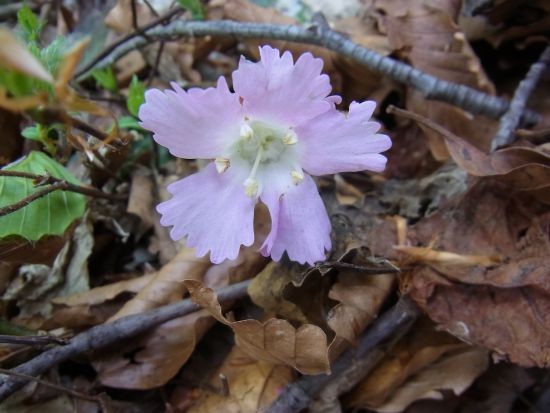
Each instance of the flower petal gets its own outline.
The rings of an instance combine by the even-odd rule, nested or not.
[[[285,250],[291,260],[312,265],[316,262],[325,259],[325,250],[331,250],[331,225],[327,212],[313,180],[309,175],[305,175],[303,181],[288,192],[281,196],[274,192],[267,192],[262,195],[262,202],[269,208],[272,224],[271,231],[261,248],[261,253],[265,256],[271,255],[273,260],[279,261]]]
[[[391,141],[388,136],[376,133],[381,126],[376,122],[369,121],[376,105],[372,100],[361,103],[352,102],[347,117],[335,109],[321,115],[295,130],[303,147],[301,165],[307,172],[313,175],[318,175],[369,170],[378,172],[384,170],[387,158],[379,153],[391,148]]]
[[[171,84],[174,90],[168,89],[163,92],[157,89],[148,90],[145,94],[145,103],[140,107],[139,116],[141,126],[153,132],[155,141],[169,149],[170,153],[178,157],[191,159],[198,158],[213,158],[220,155],[226,147],[239,137],[239,131],[242,120],[242,108],[240,104],[238,95],[231,93],[224,78],[220,77],[216,88],[201,89],[195,88],[185,91],[175,83]]]
[[[269,46],[262,46],[260,50],[261,61],[255,63],[241,58],[238,69],[233,73],[233,85],[236,93],[243,98],[243,104],[245,112],[249,117],[254,117],[273,122],[281,122],[290,127],[298,125],[334,107],[334,103],[339,103],[339,97],[334,96],[327,98],[331,90],[330,80],[326,74],[321,74],[323,63],[321,59],[315,58],[309,53],[302,54],[295,64],[291,54],[287,51],[280,55],[280,51]]]
[[[158,205],[157,210],[162,216],[160,223],[165,226],[173,226],[170,235],[175,240],[188,236],[187,245],[197,248],[197,256],[203,256],[210,250],[210,258],[213,263],[220,263],[226,258],[235,259],[239,253],[240,245],[250,246],[254,239],[253,220],[255,201],[245,195],[242,185],[241,177],[234,176],[234,169],[230,168],[222,174],[218,174],[214,163],[210,163],[202,171],[168,185],[168,191],[173,195],[171,199]]]

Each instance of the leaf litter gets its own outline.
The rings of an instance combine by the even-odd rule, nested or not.
[[[443,411],[451,405],[466,411],[523,411],[542,403],[549,359],[550,289],[548,282],[550,216],[548,210],[549,161],[547,143],[522,138],[509,147],[487,152],[499,122],[426,98],[407,85],[398,84],[321,47],[283,41],[213,37],[180,39],[162,44],[153,42],[113,65],[108,89],[98,80],[72,81],[84,56],[85,41],[65,50],[56,71],[5,28],[2,71],[13,71],[21,85],[44,82],[52,87],[18,94],[6,87],[0,72],[0,105],[20,115],[20,129],[45,121],[35,114],[45,106],[62,114],[40,139],[16,144],[3,165],[35,150],[47,151],[56,162],[86,170],[84,182],[108,192],[129,194],[126,202],[88,199],[85,212],[33,243],[0,238],[2,330],[68,337],[131,314],[139,314],[190,298],[204,309],[159,325],[151,331],[57,366],[45,379],[92,394],[106,392],[104,406],[125,411],[254,412],[267,410],[286,386],[294,386],[302,377],[330,374],[332,364],[346,350],[352,348],[400,295],[411,297],[424,314],[397,343],[388,343],[375,368],[332,404],[319,400],[311,405],[312,411],[367,409],[382,412],[418,411],[427,405]],[[308,51],[323,59],[324,69],[345,106],[353,100],[375,99],[379,104],[376,115],[393,142],[384,176],[358,172],[320,178],[317,182],[331,218],[333,251],[326,261],[310,267],[264,259],[257,251],[270,228],[270,219],[261,206],[256,213],[257,244],[242,249],[236,260],[213,265],[180,242],[174,242],[160,222],[154,205],[166,199],[165,184],[202,168],[201,162],[176,160],[149,143],[150,137],[136,126],[137,107],[144,85],[165,88],[172,79],[185,87],[210,87],[219,75],[230,75],[242,54],[257,60],[257,46],[265,44],[291,51],[295,58]],[[540,48],[546,20],[530,12],[546,10],[544,4],[503,1],[472,12],[470,1],[372,1],[328,14],[328,25],[359,44],[403,61],[441,79],[467,85],[493,95],[510,95]],[[206,20],[294,24],[313,14],[311,1],[289,9],[280,2],[217,0],[203,3]],[[21,411],[23,404],[39,409],[69,410],[78,401],[61,389],[45,392],[35,383],[10,404],[7,411]],[[131,1],[119,0],[114,8],[101,10],[110,29],[106,44],[135,31]],[[27,346],[0,344],[2,368],[10,368],[31,358],[37,352]],[[170,10],[162,1],[136,2],[137,26],[144,26]],[[249,278],[248,299],[219,303],[215,291]],[[200,354],[226,328],[221,355],[206,354],[211,366],[201,371]],[[543,117],[532,133],[548,127],[549,101],[535,93],[533,105]],[[47,12],[42,36],[55,26],[69,27],[63,15]],[[126,116],[131,129],[113,127],[109,114]],[[80,20],[78,5],[61,2],[65,15]],[[81,131],[66,115],[73,114],[93,127]],[[78,400],[79,407],[93,411],[95,403]],[[183,20],[196,16],[196,10],[175,16]],[[388,110],[389,103],[408,111]]]

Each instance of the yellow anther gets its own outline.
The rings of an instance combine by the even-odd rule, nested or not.
[[[304,176],[302,172],[297,170],[292,170],[291,172],[292,182],[296,185],[298,185],[304,178]]]
[[[226,171],[230,166],[230,160],[226,158],[220,157],[215,159],[215,165],[218,173],[220,173],[220,174]]]
[[[241,126],[240,131],[240,137],[245,140],[247,141],[251,139],[254,135],[254,132],[252,128],[246,123],[245,123]]]
[[[255,179],[251,178],[249,178],[245,180],[244,184],[245,188],[245,192],[247,196],[253,198],[257,196],[259,187],[258,183]]]
[[[287,135],[283,136],[282,141],[285,145],[293,145],[297,143],[298,141],[297,135],[293,130],[289,130],[286,134]]]

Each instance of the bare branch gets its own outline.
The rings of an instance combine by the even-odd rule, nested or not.
[[[514,132],[520,124],[521,117],[525,110],[528,99],[534,90],[537,83],[541,76],[545,71],[550,63],[550,45],[545,48],[538,61],[533,64],[525,77],[520,83],[515,92],[511,102],[509,108],[500,121],[499,129],[492,142],[492,151],[500,147],[511,144],[515,137]]]
[[[59,391],[80,399],[91,401],[95,402],[101,405],[102,403],[99,396],[92,396],[76,391],[72,389],[43,380],[35,377],[5,369],[0,368],[0,374],[16,377],[20,379],[25,380],[25,382],[32,381],[39,383],[39,384]]]
[[[149,28],[144,32],[153,40],[168,40],[183,37],[226,36],[234,36],[245,38],[281,40],[322,46],[351,59],[380,74],[421,91],[426,98],[446,102],[460,107],[474,114],[481,114],[498,119],[509,107],[509,102],[498,97],[486,94],[469,87],[439,79],[404,63],[382,55],[368,48],[359,45],[337,32],[318,27],[308,28],[295,25],[286,25],[251,23],[222,20],[218,21],[174,21],[166,25]],[[133,36],[124,42],[120,42],[107,53],[102,53],[102,58],[78,74],[79,79],[84,77],[91,68],[108,66],[121,57],[147,43],[146,38]],[[531,111],[526,111],[524,117],[528,123],[537,123],[539,115]]]
[[[26,336],[4,335],[0,335],[0,343],[3,343],[19,345],[42,346],[49,344],[58,344],[62,345],[67,343],[65,339],[49,335]]]
[[[50,185],[26,197],[15,203],[0,208],[0,217],[14,212],[24,207],[42,197],[57,190],[79,193],[87,196],[112,200],[124,200],[128,197],[123,194],[110,194],[91,187],[77,185],[62,179],[57,178],[49,175],[38,175],[25,172],[5,170],[0,170],[0,176],[25,178],[33,180],[36,186]]]
[[[200,307],[188,298],[179,302],[164,306],[144,313],[127,316],[110,323],[99,325],[77,335],[70,340],[67,345],[50,349],[31,360],[16,367],[12,372],[34,376],[38,376],[56,365],[73,357],[91,351],[98,350],[122,340],[135,336],[167,321],[198,311]],[[216,292],[221,303],[225,303],[247,296],[247,289],[250,279],[242,282],[228,286]],[[9,377],[0,381],[0,402],[5,399],[25,384],[26,380]]]
[[[61,181],[55,183],[36,192],[24,198],[17,202],[0,208],[0,217],[10,214],[18,210],[23,208],[29,204],[57,190],[66,189],[67,181]]]
[[[127,35],[109,46],[91,61],[75,73],[74,77],[78,79],[82,79],[88,76],[90,71],[96,68],[108,66],[108,64],[104,65],[98,63],[113,53],[117,48],[126,43],[139,36],[142,36],[145,31],[161,24],[164,24],[183,12],[182,8],[177,7],[142,27],[139,31],[135,31]]]

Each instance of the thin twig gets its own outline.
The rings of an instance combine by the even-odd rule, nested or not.
[[[149,28],[146,32],[149,37],[156,40],[167,40],[184,37],[223,36],[234,36],[245,38],[281,40],[322,46],[351,59],[379,74],[387,76],[395,81],[408,85],[422,92],[426,98],[446,102],[460,107],[472,113],[482,114],[494,118],[500,117],[509,108],[509,102],[498,97],[486,94],[466,86],[442,80],[397,60],[382,55],[368,48],[359,45],[342,35],[332,30],[320,29],[316,26],[312,29],[294,25],[250,23],[222,20],[218,21],[174,21],[164,26]],[[79,78],[95,67],[99,68],[109,66],[121,57],[147,43],[143,38],[134,36],[112,48],[106,53],[102,53],[102,58],[96,60],[77,74]],[[526,111],[524,117],[528,123],[537,123],[539,115],[531,111]]]
[[[167,321],[198,311],[200,307],[188,298],[179,302],[167,305],[154,310],[121,318],[113,322],[96,326],[72,338],[67,345],[50,349],[31,360],[23,363],[11,371],[36,377],[54,366],[75,356],[92,351],[98,350],[122,340],[135,336]],[[218,298],[222,304],[245,297],[250,280],[228,286],[217,291]],[[10,395],[23,386],[26,381],[9,377],[0,382],[0,401],[4,400]]]
[[[61,190],[73,192],[96,198],[101,198],[118,201],[127,199],[127,196],[123,194],[109,194],[92,187],[77,185],[62,179],[49,175],[39,175],[26,172],[7,170],[0,170],[0,176],[25,178],[33,180],[36,186],[51,185],[57,185],[55,188],[40,196],[43,196],[54,190]],[[28,196],[30,197],[36,195],[35,193]],[[32,200],[38,199],[37,197]]]
[[[67,181],[61,181],[55,183],[36,192],[24,198],[17,202],[0,208],[0,217],[16,212],[18,210],[23,208],[29,204],[50,193],[62,189],[66,189]]]
[[[511,144],[514,140],[515,136],[514,132],[520,123],[521,117],[526,107],[527,101],[534,90],[541,76],[550,64],[550,45],[548,45],[542,53],[539,58],[530,68],[525,78],[521,81],[514,94],[508,110],[501,119],[499,125],[499,129],[492,142],[491,148],[493,151],[499,147]]]
[[[46,381],[29,375],[16,372],[11,370],[0,368],[0,374],[17,377],[17,378],[22,379],[26,382],[33,381],[38,383],[43,386],[51,388],[81,399],[95,402],[101,405],[102,404],[98,396],[93,396],[82,393],[69,388]]]
[[[378,318],[362,335],[357,346],[349,349],[341,356],[337,360],[331,367],[332,375],[305,376],[289,385],[279,396],[265,413],[289,413],[298,412],[306,408],[310,403],[334,377],[344,373],[355,361],[369,356],[376,347],[407,330],[420,313],[419,309],[410,298],[405,296],[400,299],[397,304]]]
[[[150,87],[154,79],[155,74],[157,73],[161,57],[164,50],[165,45],[165,41],[161,41],[159,45],[158,51],[157,51],[154,63],[150,73],[149,74],[146,84],[146,87]]]
[[[91,135],[102,141],[108,140],[109,136],[108,134],[100,130],[80,119],[71,116],[67,116],[67,123],[71,126],[82,131]]]
[[[162,16],[143,26],[140,31],[131,33],[110,45],[91,61],[76,72],[73,78],[81,80],[88,76],[89,72],[100,65],[97,64],[108,56],[121,45],[126,43],[137,37],[141,36],[142,33],[154,27],[169,21],[174,17],[182,13],[184,11],[178,7],[169,11]]]
[[[64,339],[48,335],[30,336],[0,335],[0,343],[14,344],[18,345],[22,345],[41,346],[51,344],[60,344],[62,345],[68,342]]]
[[[133,29],[137,32],[141,32],[140,28],[139,28],[137,16],[137,11],[136,0],[132,0],[130,1],[132,20],[132,25]]]

